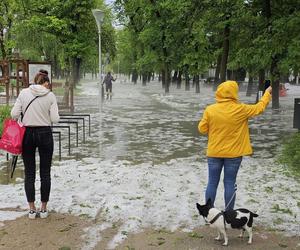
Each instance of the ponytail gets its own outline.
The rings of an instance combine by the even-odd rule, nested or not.
[[[37,84],[41,85],[45,83],[46,82],[50,82],[48,75],[48,71],[41,69],[36,75],[34,79],[34,83]]]

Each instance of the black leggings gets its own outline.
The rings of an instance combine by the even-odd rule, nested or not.
[[[108,92],[112,93],[112,84],[106,84],[106,90],[107,94]]]
[[[39,153],[40,159],[40,163],[41,197],[41,202],[48,202],[49,198],[50,191],[51,185],[51,179],[50,172],[53,153],[53,139],[51,127],[46,126],[44,127],[26,127],[26,131],[24,136],[23,143],[22,155],[25,168],[25,190],[28,203],[29,202],[35,202],[35,186],[36,168],[35,153],[37,147]]]

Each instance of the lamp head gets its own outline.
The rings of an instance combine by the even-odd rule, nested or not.
[[[103,22],[104,16],[104,12],[102,10],[98,9],[93,9],[92,12],[95,18],[98,28],[99,28],[102,22]]]

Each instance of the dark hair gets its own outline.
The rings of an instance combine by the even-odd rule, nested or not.
[[[36,75],[34,79],[34,83],[36,84],[40,84],[41,85],[45,83],[46,82],[50,82],[48,75],[48,71],[41,69]]]

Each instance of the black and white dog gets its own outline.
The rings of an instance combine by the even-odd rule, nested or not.
[[[221,240],[221,233],[224,237],[224,241],[223,245],[226,246],[228,245],[228,238],[226,232],[226,227],[230,227],[236,229],[242,229],[241,233],[239,237],[243,237],[245,229],[249,235],[248,245],[252,243],[252,230],[253,218],[259,216],[252,212],[247,209],[242,208],[224,212],[217,209],[212,206],[210,198],[205,205],[201,205],[196,203],[197,208],[200,214],[205,220],[205,221],[209,223],[211,227],[217,228],[218,232],[218,236],[214,239]]]

